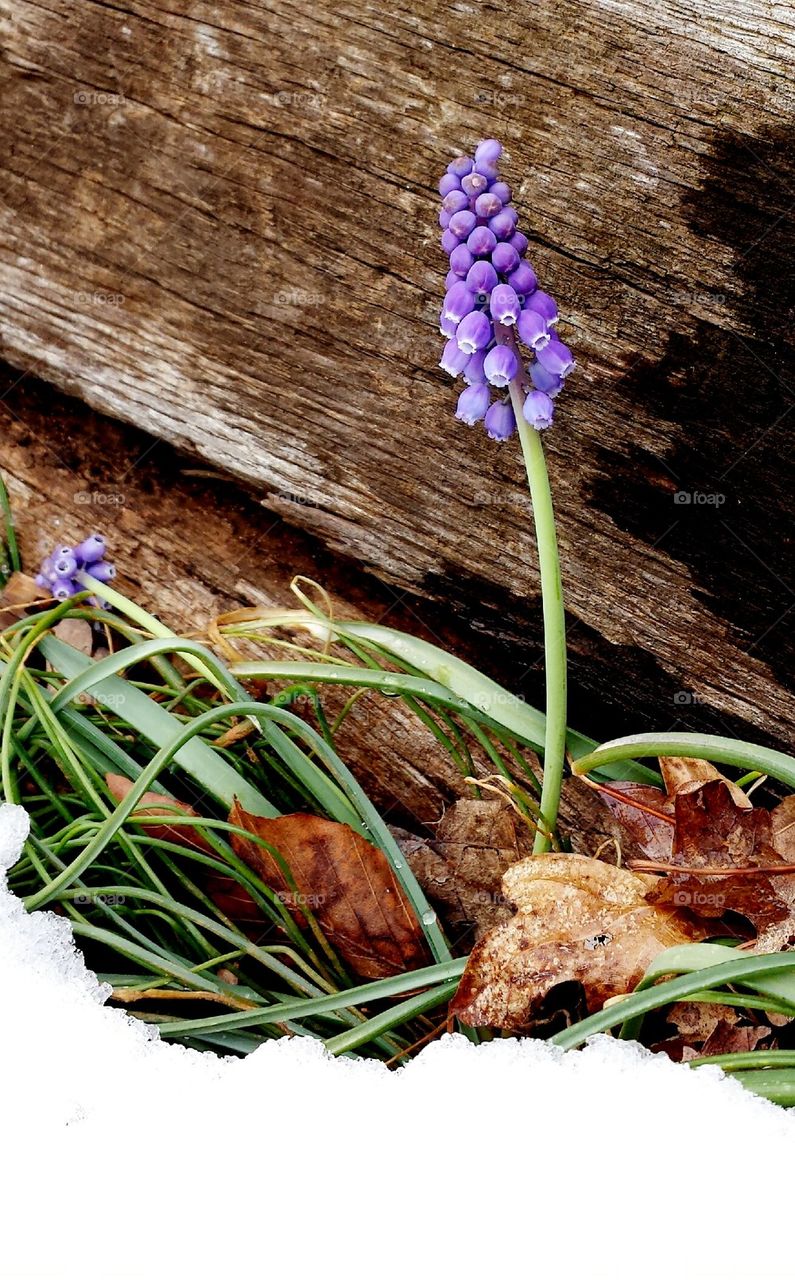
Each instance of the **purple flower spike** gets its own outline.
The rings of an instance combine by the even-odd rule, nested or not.
[[[564,380],[556,375],[552,374],[535,360],[528,369],[534,388],[547,394],[550,398],[554,398],[558,395],[564,384]]]
[[[495,320],[507,325],[515,324],[521,311],[521,307],[516,294],[512,287],[506,284],[499,284],[492,292],[490,300],[490,307],[491,313]]]
[[[493,265],[489,261],[480,260],[475,262],[467,274],[465,283],[467,288],[473,291],[476,295],[483,294],[489,295],[498,283],[498,277]]]
[[[550,397],[541,391],[535,390],[528,394],[524,404],[523,411],[525,419],[537,430],[544,430],[551,426],[554,415],[554,406]]]
[[[567,346],[556,339],[552,339],[547,345],[537,351],[537,357],[541,365],[549,372],[563,378],[574,368],[574,361],[571,353]]]
[[[78,566],[76,557],[73,553],[71,548],[60,548],[52,562],[52,572],[55,577],[60,578],[71,579],[77,571]]]
[[[449,290],[445,297],[442,315],[446,319],[450,320],[457,324],[475,308],[475,296],[461,280]]]
[[[463,318],[456,331],[456,339],[460,349],[470,355],[487,347],[493,338],[493,327],[484,312],[473,311]]]
[[[475,202],[475,212],[478,217],[491,218],[501,211],[502,207],[502,202],[496,195],[495,197],[493,190],[478,196]]]
[[[517,323],[517,331],[521,340],[536,353],[549,344],[551,337],[545,320],[543,316],[531,309],[521,310]]]
[[[486,355],[484,363],[484,372],[489,382],[494,386],[500,388],[506,387],[516,375],[519,369],[519,362],[515,353],[510,347],[503,345],[496,345]]]
[[[491,256],[492,263],[497,271],[502,274],[508,275],[518,267],[520,259],[518,254],[514,248],[505,242],[502,242],[497,244]]]
[[[548,325],[552,325],[556,323],[558,318],[558,308],[553,298],[548,294],[540,290],[536,290],[528,302],[528,306],[543,315],[546,320]]]
[[[462,190],[471,198],[478,197],[487,190],[489,183],[488,177],[478,172],[473,172],[462,179]]]
[[[516,429],[516,420],[510,404],[503,402],[496,402],[490,406],[486,414],[484,423],[487,433],[492,440],[505,440],[511,437]]]
[[[475,227],[477,223],[476,215],[470,209],[465,209],[453,214],[450,221],[449,230],[455,234],[459,239],[466,239]]]
[[[496,237],[493,232],[487,226],[479,226],[470,234],[467,240],[467,247],[473,255],[478,256],[490,255],[497,243]]]
[[[106,541],[101,535],[94,533],[75,547],[73,553],[78,562],[88,566],[102,559],[106,551]]]
[[[449,339],[444,348],[440,362],[440,367],[451,376],[456,377],[462,374],[470,358],[467,354],[460,349],[454,337]]]
[[[450,173],[446,173],[439,182],[438,188],[440,195],[443,199],[451,192],[460,189],[460,179],[455,175]]]
[[[483,418],[489,406],[490,394],[488,386],[484,383],[469,386],[459,397],[455,417],[469,425],[474,425]]]
[[[497,173],[502,146],[493,138],[480,143],[474,156],[454,159],[440,182],[442,245],[450,260],[445,282],[446,294],[439,328],[448,340],[441,357],[441,367],[453,377],[462,375],[469,388],[459,399],[457,418],[472,423],[484,417],[487,432],[493,439],[507,439],[516,429],[515,415],[509,401],[490,404],[491,388],[520,387],[526,396],[525,417],[539,430],[549,427],[554,415],[553,401],[574,363],[569,349],[549,331],[559,315],[553,297],[539,289],[534,267],[526,260],[529,238],[517,229],[518,215],[512,201],[511,187]],[[518,352],[517,339],[532,352],[528,379],[521,366],[527,355]],[[500,326],[515,326],[512,337]]]
[[[462,178],[471,172],[473,167],[473,162],[471,158],[466,156],[460,156],[448,165],[447,173]]]
[[[474,158],[476,164],[481,161],[494,164],[498,162],[502,154],[502,145],[497,139],[487,139],[480,142],[475,151]]]
[[[485,357],[486,353],[484,350],[479,350],[469,357],[463,372],[464,381],[469,385],[487,382],[484,370]]]

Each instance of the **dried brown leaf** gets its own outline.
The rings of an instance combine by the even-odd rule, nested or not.
[[[165,820],[170,816],[185,815],[199,818],[197,812],[188,804],[156,792],[146,792],[133,811],[136,816],[163,817],[163,823],[148,823],[140,829],[156,839],[166,840],[182,846],[193,848],[206,852],[213,853],[212,848],[199,830],[188,825],[174,825]],[[134,784],[127,778],[121,775],[107,773],[105,778],[109,791],[118,804],[126,797]]]
[[[230,822],[263,839],[279,853],[282,863],[263,847],[241,836],[232,835],[234,851],[280,896],[301,928],[307,925],[305,906],[346,965],[358,976],[375,979],[410,970],[431,962],[421,927],[385,854],[347,825],[313,815],[295,814],[271,819],[248,814],[236,802],[230,814]],[[282,867],[289,868],[289,879]]]
[[[487,931],[511,917],[512,911],[502,891],[502,878],[505,871],[529,852],[532,841],[525,829],[518,827],[514,813],[509,805],[498,800],[462,799],[450,806],[439,823],[433,840],[428,842],[406,838],[401,842],[408,862],[428,896],[444,914],[446,923],[453,927],[473,925],[476,941]]]
[[[486,1025],[512,1030],[529,1030],[537,1019],[546,995],[559,983],[576,980],[582,984],[588,1011],[599,1009],[608,998],[631,991],[654,958],[663,949],[703,937],[701,927],[678,913],[651,905],[646,896],[654,880],[581,855],[535,856],[515,864],[503,877],[503,892],[518,907],[515,917],[486,936],[472,951],[451,1010],[468,1025]]]

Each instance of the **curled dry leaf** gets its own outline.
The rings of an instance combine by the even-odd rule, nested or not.
[[[236,803],[230,814],[230,822],[263,839],[279,853],[282,863],[262,846],[237,834],[231,838],[236,854],[280,896],[300,927],[307,926],[306,909],[314,916],[321,930],[344,962],[357,976],[370,979],[386,977],[428,964],[431,960],[420,924],[397,879],[386,855],[347,825],[313,815],[295,814],[272,819],[248,814]],[[290,869],[287,879],[283,865]]]
[[[401,842],[407,861],[427,895],[444,914],[445,922],[452,927],[473,926],[476,941],[490,929],[510,918],[512,911],[502,891],[502,878],[507,868],[532,851],[532,836],[527,829],[519,826],[511,806],[498,800],[460,799],[448,808],[438,825],[433,840],[428,842],[405,836]]]
[[[550,990],[559,983],[578,980],[583,986],[588,1012],[598,1010],[608,998],[632,991],[657,953],[669,947],[703,938],[701,926],[679,913],[650,904],[646,896],[656,881],[581,855],[547,856],[534,855],[512,866],[503,877],[503,892],[518,908],[515,916],[479,942],[471,954],[451,1010],[468,1025],[497,1027],[514,1031],[531,1029]]]
[[[163,823],[148,823],[140,829],[156,839],[163,839],[176,844],[210,853],[214,852],[200,831],[186,824],[174,825],[168,823],[167,818],[176,814],[200,818],[195,810],[188,804],[156,792],[146,792],[134,810],[135,816],[162,817]],[[112,796],[118,804],[126,797],[134,784],[127,777],[110,773],[105,775],[106,784]]]

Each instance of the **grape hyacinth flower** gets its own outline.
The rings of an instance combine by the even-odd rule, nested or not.
[[[539,288],[536,273],[526,258],[529,240],[519,229],[510,187],[498,177],[501,143],[491,138],[478,144],[473,157],[462,156],[450,163],[438,187],[442,198],[441,243],[450,263],[440,327],[446,341],[440,367],[467,384],[458,401],[455,417],[470,425],[483,421],[488,437],[503,442],[518,432],[528,477],[537,541],[543,605],[546,695],[543,776],[534,851],[544,853],[553,848],[566,750],[567,662],[563,595],[553,506],[541,434],[554,422],[555,400],[574,365],[572,354],[554,331],[559,312],[553,297]],[[520,344],[530,353],[523,356]]]
[[[483,377],[496,394],[495,404],[507,407],[520,396],[525,420],[537,430],[546,430],[553,421],[555,399],[574,363],[570,352],[553,331],[559,312],[552,296],[539,289],[536,273],[526,258],[528,238],[517,229],[518,215],[512,204],[512,189],[498,177],[498,164],[503,149],[496,139],[488,139],[478,144],[473,157],[463,155],[452,162],[440,182],[442,245],[449,258],[445,300],[440,318],[440,331],[447,340],[440,366],[453,377],[461,376],[470,387],[483,382]],[[508,439],[518,425],[515,408],[486,417],[493,400],[482,393],[475,397],[463,392],[456,416],[469,423],[476,410],[492,439]],[[530,349],[529,363],[521,356],[519,343]],[[543,402],[534,397],[543,393]]]
[[[105,559],[106,549],[105,539],[99,534],[94,533],[75,546],[58,546],[42,563],[40,571],[35,580],[37,586],[59,601],[65,601],[84,589],[76,575],[85,570],[99,582],[108,583],[115,577],[115,567]]]

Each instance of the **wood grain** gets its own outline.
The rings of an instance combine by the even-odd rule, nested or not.
[[[518,0],[477,8],[401,0],[386,9],[366,3],[225,3],[65,0],[1,0],[4,54],[0,113],[2,353],[94,406],[171,441],[262,492],[270,509],[419,599],[446,602],[439,612],[483,634],[495,665],[510,664],[513,687],[537,700],[540,623],[535,554],[518,453],[452,421],[453,391],[439,369],[435,316],[442,287],[433,184],[449,156],[484,135],[499,133],[538,274],[558,298],[579,364],[548,442],[561,534],[581,728],[707,727],[792,745],[792,456],[788,444],[795,383],[792,319],[795,309],[794,14],[763,0],[705,4],[690,0]]]

